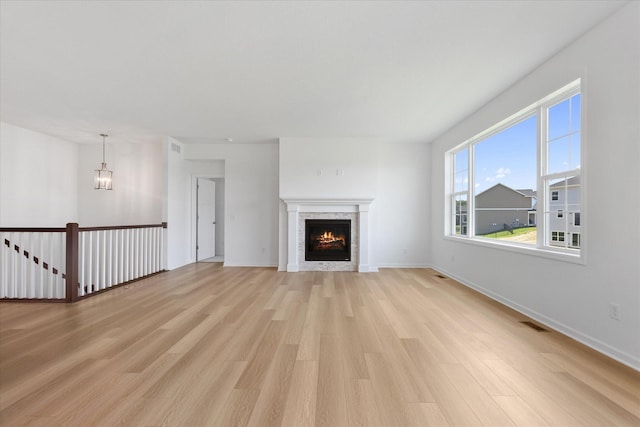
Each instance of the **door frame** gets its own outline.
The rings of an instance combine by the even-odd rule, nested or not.
[[[196,188],[196,250],[196,262],[198,262],[215,256],[215,249],[216,241],[215,237],[216,231],[216,222],[215,218],[216,214],[216,196],[215,192],[216,188],[216,182],[214,179],[198,177],[200,178],[196,178],[197,183]],[[211,185],[213,190],[213,225],[213,233],[210,237],[210,241],[206,242],[207,237],[201,240],[203,236],[201,233],[201,227],[208,222],[200,221],[201,207],[202,209],[201,203],[203,199],[203,195],[201,187]],[[201,250],[210,244],[212,248],[212,255],[208,257],[204,257],[201,253]],[[211,194],[208,195],[204,194],[205,198],[210,198]]]
[[[197,188],[198,180],[199,178],[212,179],[224,179],[226,177],[215,174],[192,174],[191,177],[191,234],[190,255],[192,262],[197,262],[196,252],[197,238]],[[225,209],[224,215],[226,215],[226,207]],[[219,222],[217,218],[215,222]],[[225,200],[226,198],[226,191],[225,193]],[[225,222],[225,228],[226,226],[226,220]],[[226,206],[226,199],[225,204]]]

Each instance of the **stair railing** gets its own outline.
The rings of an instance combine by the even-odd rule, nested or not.
[[[64,228],[0,228],[0,300],[66,301],[72,302],[165,270],[164,248],[166,243],[166,233],[167,223],[146,225],[95,227],[79,227],[77,223],[70,223]]]

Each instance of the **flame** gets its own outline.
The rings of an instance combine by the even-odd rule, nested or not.
[[[322,244],[326,244],[338,242],[342,242],[343,245],[346,245],[346,240],[345,236],[341,235],[342,236],[335,236],[333,232],[329,231],[326,231],[321,234],[317,240]]]

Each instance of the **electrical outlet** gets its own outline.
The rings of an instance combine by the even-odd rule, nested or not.
[[[621,305],[616,303],[610,303],[609,308],[609,313],[611,318],[615,320],[621,320]]]

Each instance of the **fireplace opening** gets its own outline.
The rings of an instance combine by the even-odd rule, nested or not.
[[[305,261],[351,261],[351,220],[307,219],[305,222]]]

